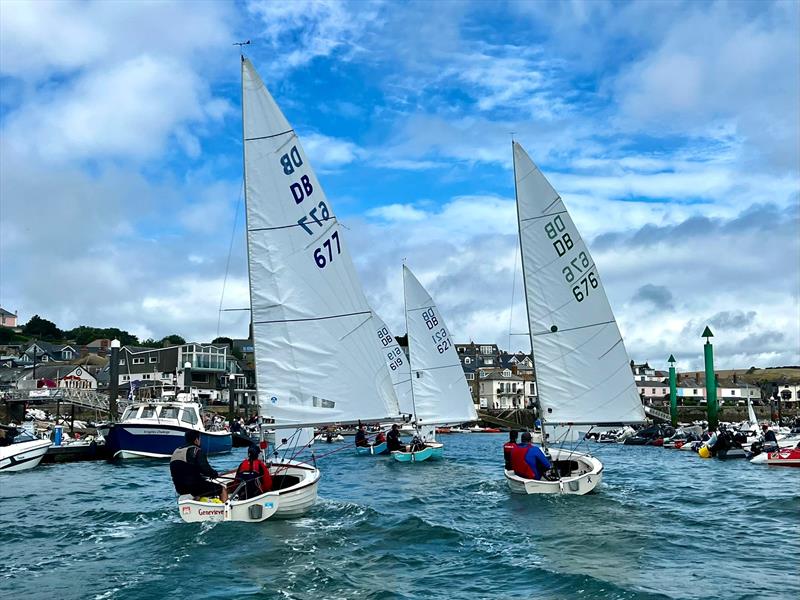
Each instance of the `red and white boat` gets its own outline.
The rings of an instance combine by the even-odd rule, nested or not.
[[[771,466],[777,466],[800,467],[800,446],[793,448],[786,448],[770,453],[762,453],[757,455],[749,461],[753,464],[763,464]]]

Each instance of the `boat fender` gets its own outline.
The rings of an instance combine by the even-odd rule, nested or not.
[[[708,447],[706,446],[702,446],[699,451],[698,453],[701,458],[709,458],[711,457],[711,453]]]

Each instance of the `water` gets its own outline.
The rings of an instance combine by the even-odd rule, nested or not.
[[[502,475],[501,434],[444,435],[446,461],[403,465],[386,457],[356,457],[349,448],[319,462],[323,472],[318,505],[302,519],[254,524],[184,524],[178,517],[167,466],[165,462],[87,463],[42,466],[25,473],[0,475],[0,598],[145,598],[428,599],[538,598],[673,599],[684,598],[797,599],[800,587],[797,557],[800,553],[800,469],[760,468],[742,461],[703,460],[691,453],[657,448],[591,444],[590,448],[605,464],[604,482],[597,493],[582,497],[512,497]],[[235,466],[244,455],[239,448],[235,454],[210,459],[218,469]],[[316,449],[320,455],[340,446],[323,444]]]

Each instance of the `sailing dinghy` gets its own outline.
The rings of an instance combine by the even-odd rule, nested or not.
[[[242,85],[245,191],[249,280],[257,388],[262,416],[271,417],[277,432],[292,428],[297,435],[288,437],[287,449],[306,427],[399,419],[398,407],[388,367],[374,345],[373,317],[346,246],[342,229],[295,133],[248,59],[242,56]],[[283,458],[274,457],[269,465],[275,489],[250,499],[237,497],[235,483],[229,486],[230,499],[225,504],[180,496],[178,506],[183,521],[262,521],[269,518],[300,516],[316,502],[320,470],[285,454]],[[305,447],[294,443],[295,456]],[[225,473],[228,481],[236,472]]]
[[[561,198],[519,144],[512,142],[518,222],[529,329],[539,391],[539,401],[543,427],[603,426],[610,427],[645,422],[645,416],[629,364],[629,358],[594,262],[588,249],[577,230]],[[520,477],[506,469],[505,476],[512,492],[526,494],[585,494],[595,489],[602,480],[603,466],[597,458],[573,450],[550,447],[549,454],[555,475],[553,480],[533,480]]]
[[[436,425],[458,424],[477,420],[477,415],[458,355],[445,322],[433,300],[406,265],[403,266],[403,273],[405,304],[409,349],[411,382],[408,397],[411,401],[411,410],[417,436],[422,440],[424,447],[407,452],[399,451],[391,452],[395,459],[401,462],[419,462],[443,456],[443,445],[435,440]]]

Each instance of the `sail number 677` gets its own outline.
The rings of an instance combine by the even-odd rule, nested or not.
[[[319,268],[325,268],[327,264],[328,264],[334,260],[334,254],[332,246],[332,241],[336,241],[336,255],[341,254],[341,249],[338,235],[338,231],[334,231],[330,237],[324,241],[321,247],[317,248],[314,252],[314,257],[316,264]],[[326,254],[325,250],[327,250],[327,259]]]

